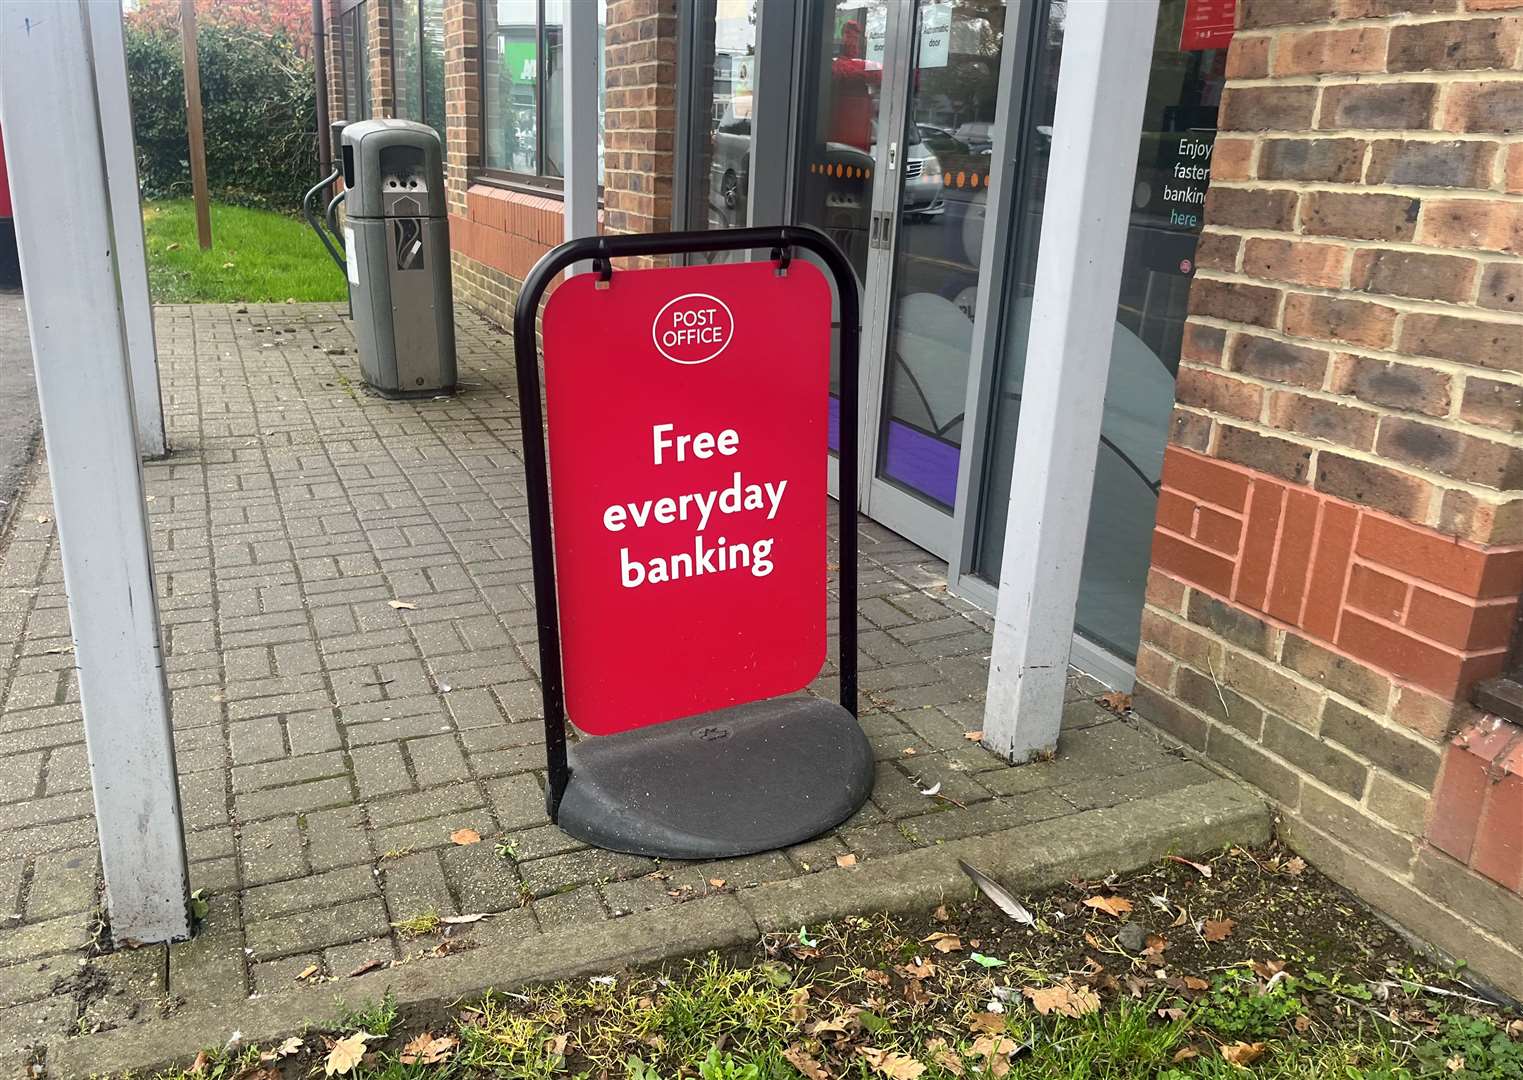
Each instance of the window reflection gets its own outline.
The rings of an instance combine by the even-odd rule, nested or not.
[[[1078,632],[1120,657],[1135,660],[1157,497],[1191,277],[1225,64],[1225,49],[1181,49],[1186,0],[1162,0],[1147,94],[1098,455],[1076,621]],[[980,513],[976,573],[997,582],[1003,546],[1041,220],[1066,9],[1063,0],[1051,0],[1039,29],[1027,105],[1020,122],[1019,173],[1009,250],[1012,267],[1000,330],[1003,346],[994,385],[996,392]]]

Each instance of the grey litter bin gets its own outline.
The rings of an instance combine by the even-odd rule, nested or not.
[[[346,262],[361,369],[366,382],[381,395],[393,397],[422,396],[453,392],[457,380],[449,244],[441,142],[432,127],[393,118],[349,123],[342,131]]]

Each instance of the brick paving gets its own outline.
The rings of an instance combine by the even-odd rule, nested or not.
[[[37,466],[0,555],[0,1035],[19,1043],[148,1019],[175,1008],[282,993],[305,971],[339,979],[374,961],[426,960],[440,938],[407,939],[394,925],[422,914],[495,913],[454,933],[453,942],[489,945],[802,875],[838,872],[836,856],[854,852],[860,865],[924,847],[1146,798],[1216,779],[1144,726],[1109,715],[1092,702],[1097,684],[1075,677],[1057,760],[1012,769],[964,737],[981,725],[990,618],[946,593],[943,565],[869,521],[860,524],[862,719],[880,763],[870,803],[831,836],[784,851],[706,865],[669,864],[585,848],[548,824],[542,807],[543,755],[525,510],[508,337],[478,318],[463,315],[458,336],[463,393],[457,399],[399,403],[368,396],[359,383],[351,333],[335,305],[162,307],[156,315],[172,456],[145,467],[193,888],[206,890],[211,908],[195,939],[181,944],[92,955],[98,883],[91,800],[66,609],[43,467]],[[449,836],[460,827],[478,831],[483,842],[459,847]],[[833,693],[830,664],[812,690]]]

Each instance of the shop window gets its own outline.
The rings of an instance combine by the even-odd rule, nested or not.
[[[553,190],[561,187],[564,132],[563,101],[564,86],[563,37],[567,0],[484,0],[481,6],[482,160],[484,173]],[[598,176],[602,182],[605,67],[603,37],[606,20],[606,0],[598,0],[599,105],[598,110]]]
[[[341,12],[336,23],[340,82],[342,90],[343,119],[350,121],[368,119],[370,115],[370,99],[368,69],[368,0],[360,0]]]
[[[749,210],[758,0],[694,0],[691,69],[694,74],[692,107],[688,110],[689,142],[685,213],[688,229],[745,227],[749,222]],[[715,253],[697,256],[705,261],[739,261],[748,257],[745,252]]]
[[[394,115],[401,118],[427,123],[437,131],[442,141],[445,137],[444,64],[444,19],[443,0],[388,0],[390,5],[394,104]]]
[[[1186,26],[1188,0],[1161,0],[1143,119],[1111,359],[1077,609],[1077,633],[1121,659],[1135,660],[1162,465],[1216,127],[1217,108],[1225,77],[1226,40],[1221,36],[1203,35]],[[1067,3],[1063,0],[1034,5],[1034,54],[1027,74],[1025,108],[1012,135],[1017,147],[1008,157],[1019,163],[1008,249],[1011,269],[1000,316],[1000,356],[993,386],[994,412],[984,471],[975,573],[989,581],[999,580],[1041,222]]]

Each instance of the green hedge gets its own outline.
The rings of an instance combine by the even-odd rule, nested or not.
[[[268,36],[234,28],[203,26],[197,31],[208,179],[212,198],[235,204],[286,210],[298,208],[304,192],[317,181],[314,63],[298,54],[283,34]],[[147,198],[188,197],[190,187],[181,41],[177,32],[154,27],[135,27],[127,21],[126,52],[141,184]]]

